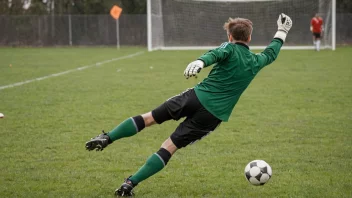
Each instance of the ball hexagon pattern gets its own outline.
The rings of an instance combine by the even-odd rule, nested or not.
[[[272,169],[270,165],[263,160],[254,160],[250,162],[249,162],[245,168],[244,172],[245,174],[246,179],[252,184],[255,185],[263,185],[268,182],[272,175]]]

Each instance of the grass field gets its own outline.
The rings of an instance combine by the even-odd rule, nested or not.
[[[0,87],[13,84],[18,86],[0,89],[0,112],[6,115],[0,121],[0,197],[113,197],[113,192],[127,176],[133,174],[173,131],[179,122],[172,121],[146,129],[138,135],[115,142],[102,152],[87,152],[84,147],[86,141],[99,134],[102,129],[109,131],[125,118],[152,110],[168,98],[192,87],[206,76],[210,68],[203,69],[198,79],[184,79],[183,72],[188,63],[201,55],[204,51],[164,51],[148,52],[143,48],[125,48],[118,50],[110,48],[0,48]],[[339,48],[335,51],[282,51],[276,62],[262,70],[242,96],[229,121],[223,124],[212,134],[196,144],[182,149],[174,155],[165,169],[142,183],[135,189],[136,197],[276,197],[352,197],[352,48]],[[273,167],[273,175],[268,184],[258,187],[250,185],[245,179],[243,172],[246,164],[253,159],[263,159]],[[139,52],[145,52],[132,57],[122,58]],[[42,77],[49,77],[41,80],[28,81]],[[49,75],[70,71],[57,76]],[[15,84],[27,80],[28,84]],[[90,66],[81,70],[76,69],[84,66]]]

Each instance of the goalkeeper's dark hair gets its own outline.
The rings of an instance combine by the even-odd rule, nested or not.
[[[252,28],[253,23],[248,19],[242,18],[238,18],[232,19],[234,18],[230,18],[227,20],[229,21],[224,24],[224,28],[227,32],[229,34],[233,37],[234,40],[247,42],[249,38],[252,33],[253,27]]]

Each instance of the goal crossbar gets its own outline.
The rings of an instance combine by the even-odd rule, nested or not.
[[[324,20],[324,31],[322,35],[321,49],[336,49],[336,0],[166,0],[147,0],[148,47],[148,51],[159,50],[206,50],[215,48],[227,40],[226,34],[222,28],[223,23],[230,17],[241,17],[250,19],[253,23],[254,28],[250,45],[250,49],[264,49],[271,40],[277,29],[276,20],[278,15],[283,12],[289,15],[293,21],[293,26],[282,49],[288,50],[307,49],[314,49],[312,35],[309,29],[310,24],[310,20],[317,12]]]

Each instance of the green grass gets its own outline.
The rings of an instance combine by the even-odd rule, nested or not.
[[[86,152],[84,146],[86,141],[100,133],[101,129],[110,130],[126,118],[152,110],[167,99],[196,84],[206,76],[211,68],[204,69],[198,79],[185,80],[183,76],[184,67],[205,51],[164,51],[148,52],[142,48],[125,48],[118,50],[110,48],[0,48],[0,87],[128,55],[143,51],[141,55],[38,81],[11,88],[0,90],[0,112],[6,115],[0,122],[0,197],[113,197],[114,189],[120,185],[124,178],[134,173],[174,130],[179,122],[172,121],[146,129],[138,135],[115,142],[102,152]],[[232,115],[229,122],[223,124],[212,134],[196,144],[182,149],[175,154],[165,169],[142,183],[136,189],[136,197],[321,197],[352,197],[352,48],[339,48],[335,51],[282,51],[277,61],[262,71],[243,94]],[[263,159],[273,167],[273,175],[268,184],[258,187],[250,185],[245,179],[243,173],[245,165],[253,159]]]

